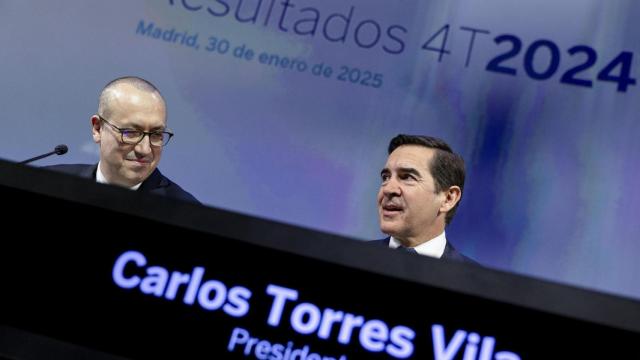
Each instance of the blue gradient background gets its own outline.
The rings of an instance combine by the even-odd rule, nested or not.
[[[489,266],[636,298],[640,297],[636,279],[640,276],[637,210],[640,204],[638,157],[639,152],[638,87],[617,93],[615,84],[595,81],[593,89],[560,84],[560,74],[584,60],[565,53],[572,45],[589,45],[598,51],[598,62],[580,76],[595,79],[597,72],[622,51],[638,52],[640,4],[633,1],[553,1],[459,0],[410,1],[354,0],[293,1],[297,7],[314,6],[325,16],[355,7],[354,22],[373,18],[384,28],[396,24],[407,27],[404,53],[390,56],[378,47],[371,49],[286,33],[270,27],[238,23],[231,15],[217,19],[204,12],[190,12],[167,1],[97,1],[33,2],[0,0],[0,40],[2,131],[0,135],[0,158],[21,160],[46,151],[59,143],[67,143],[71,150],[65,158],[49,159],[38,164],[93,162],[98,160],[97,148],[90,138],[89,117],[96,111],[98,91],[112,78],[132,74],[148,78],[161,89],[169,104],[169,126],[177,135],[164,153],[160,169],[208,205],[361,239],[380,238],[374,201],[389,139],[399,132],[428,134],[444,138],[467,160],[468,176],[462,204],[446,236],[464,253]],[[207,53],[134,34],[139,20],[200,35],[202,48],[208,36],[217,36],[255,49],[327,64],[354,66],[384,74],[384,86],[378,90]],[[538,81],[525,76],[521,61],[527,45],[538,39],[551,39],[561,48],[561,67],[550,80]],[[484,71],[488,61],[508,48],[494,44],[492,38],[505,33],[517,35],[523,42],[523,51],[505,64],[519,68],[517,77]],[[419,49],[424,41],[445,24],[451,24],[449,55],[438,63],[437,54]],[[470,33],[459,30],[460,25],[485,29],[492,33],[477,36],[469,66],[464,66]],[[536,65],[543,69],[546,59],[542,50]],[[632,76],[638,76],[638,62],[633,61]],[[190,1],[194,4],[214,4],[207,0]]]

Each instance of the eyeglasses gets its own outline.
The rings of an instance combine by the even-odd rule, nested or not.
[[[127,144],[136,145],[142,141],[146,135],[149,137],[150,143],[153,146],[159,147],[166,146],[169,141],[174,134],[170,132],[166,131],[161,131],[147,132],[139,130],[133,129],[120,128],[112,124],[108,121],[99,115],[98,114],[98,118],[103,122],[107,124],[115,130],[120,133],[121,137],[121,142]]]

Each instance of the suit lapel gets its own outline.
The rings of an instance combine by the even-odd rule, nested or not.
[[[86,165],[79,171],[78,176],[89,179],[96,180],[96,176],[98,164],[93,164],[95,165]]]
[[[140,186],[139,191],[147,192],[151,192],[156,189],[168,186],[168,182],[166,178],[162,175],[158,169],[156,168],[152,173]]]

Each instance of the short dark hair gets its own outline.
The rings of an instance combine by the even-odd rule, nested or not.
[[[447,189],[452,186],[459,186],[461,190],[461,195],[464,188],[465,176],[465,166],[463,158],[459,155],[453,152],[450,146],[444,141],[434,137],[418,135],[411,135],[399,134],[390,141],[388,149],[389,154],[399,147],[405,145],[417,145],[437,150],[429,166],[430,171],[435,183],[435,189],[437,193]],[[450,223],[457,209],[459,202],[446,214],[445,221],[447,225]]]

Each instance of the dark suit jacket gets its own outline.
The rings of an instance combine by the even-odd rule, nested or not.
[[[457,251],[449,241],[447,241],[444,252],[441,258],[442,259],[457,261],[479,265],[477,262],[467,257],[461,253]],[[389,247],[390,238],[388,236],[387,238],[378,240],[368,241],[373,245]]]
[[[153,194],[169,197],[185,201],[193,202],[199,204],[198,200],[179,186],[166,177],[156,168],[152,173],[141,185],[138,191],[147,192]],[[74,175],[84,178],[96,180],[97,164],[93,165],[83,164],[63,164],[44,167],[46,169]]]

